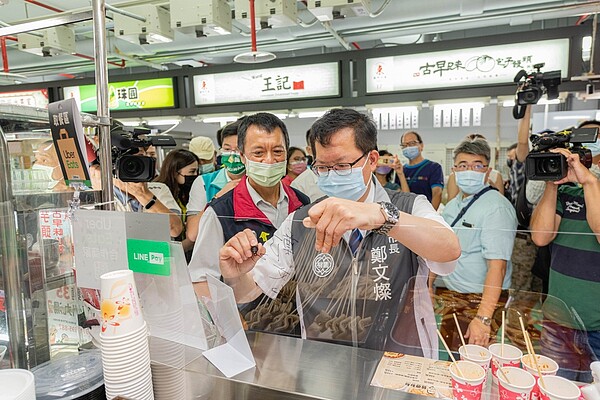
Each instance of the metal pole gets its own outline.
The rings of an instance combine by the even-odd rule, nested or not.
[[[22,283],[24,279],[20,275],[21,270],[19,262],[15,210],[13,202],[12,186],[10,168],[8,145],[2,130],[0,128],[0,179],[3,183],[0,187],[0,256],[1,268],[0,273],[3,278],[6,308],[6,315],[8,330],[11,367],[28,369],[27,362],[27,342],[25,324],[25,307],[22,294]]]
[[[113,210],[113,204],[114,196],[113,192],[110,126],[105,123],[109,121],[108,90],[108,76],[105,23],[106,21],[106,15],[105,0],[92,0],[95,58],[95,75],[97,99],[97,115],[101,121],[106,122],[98,126],[99,131],[100,145],[100,159],[102,190],[102,198],[103,208],[107,210]]]

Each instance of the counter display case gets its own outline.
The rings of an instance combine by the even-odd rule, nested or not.
[[[0,369],[12,367],[29,369],[51,359],[51,344],[62,341],[52,336],[51,326],[58,313],[77,321],[78,311],[73,269],[72,245],[55,239],[61,228],[58,215],[64,216],[74,192],[52,171],[61,169],[52,167],[52,162],[57,162],[50,135],[47,111],[34,108],[0,105],[0,219],[2,235],[0,253],[2,264],[0,271],[0,346],[5,345],[9,349],[0,364]],[[85,191],[80,193],[80,205],[92,205],[100,201],[100,191]],[[47,221],[40,220],[40,216],[45,217]]]

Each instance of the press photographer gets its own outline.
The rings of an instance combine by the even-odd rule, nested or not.
[[[535,71],[528,74],[525,70],[520,70],[516,75],[513,81],[519,85],[516,93],[515,104],[513,108],[513,118],[518,119],[524,118],[525,113],[525,106],[529,104],[537,104],[543,95],[546,94],[548,100],[557,99],[559,94],[558,89],[561,82],[561,71],[559,70],[542,73],[541,68],[546,64],[540,63],[534,65]]]
[[[116,211],[144,212],[169,214],[169,225],[171,237],[176,237],[182,233],[183,226],[180,216],[180,208],[166,185],[158,182],[149,182],[154,178],[155,162],[153,158],[146,155],[146,148],[151,145],[158,146],[166,146],[175,145],[172,137],[164,136],[142,137],[150,131],[144,128],[128,128],[116,123],[111,130],[113,173],[113,186]],[[91,175],[96,177],[99,173],[99,164],[91,167]]]
[[[568,172],[568,165],[566,157],[560,152],[551,151],[554,149],[569,149],[570,153],[579,157],[580,163],[588,169],[592,166],[592,153],[590,149],[584,146],[585,143],[595,143],[598,135],[598,127],[587,127],[583,128],[570,128],[556,133],[542,134],[534,134],[529,137],[533,147],[526,159],[526,164],[525,169],[528,180],[558,181],[564,178]]]
[[[564,160],[567,169],[563,178],[554,182],[546,181],[543,195],[533,213],[531,221],[532,238],[536,245],[543,246],[552,243],[550,261],[548,298],[544,304],[544,320],[541,338],[541,353],[558,361],[563,377],[584,382],[590,380],[589,371],[589,361],[600,357],[600,311],[597,294],[600,289],[600,242],[600,182],[594,171],[600,162],[598,142],[589,145],[593,158],[592,168],[583,165],[581,155],[563,147],[552,148],[548,151]],[[564,309],[576,310],[582,326],[573,327],[571,321],[564,320],[560,311]],[[587,121],[580,126],[597,129],[600,125],[598,121]]]

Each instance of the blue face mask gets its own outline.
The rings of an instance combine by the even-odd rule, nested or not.
[[[584,143],[583,145],[591,151],[593,157],[600,155],[600,139],[593,143]]]
[[[355,201],[359,199],[366,192],[366,185],[364,181],[363,172],[364,167],[368,161],[368,157],[362,167],[358,168],[352,168],[352,172],[350,174],[342,176],[331,170],[327,176],[318,176],[317,186],[328,196],[340,198]]]
[[[419,156],[420,151],[418,146],[410,146],[412,147],[407,147],[403,149],[402,148],[402,153],[407,159],[412,160]]]
[[[213,163],[207,163],[209,164],[204,164],[200,166],[200,169],[199,174],[207,174],[215,171],[215,167]]]
[[[467,195],[475,194],[482,190],[486,186],[485,179],[485,173],[477,172],[470,170],[465,171],[459,171],[455,172],[455,176],[457,185],[462,192]]]

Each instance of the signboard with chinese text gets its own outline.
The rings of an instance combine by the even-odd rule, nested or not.
[[[109,93],[109,110],[134,110],[164,108],[171,108],[175,106],[175,97],[172,78],[155,79],[109,83],[108,91]],[[63,88],[64,99],[74,98],[81,109],[82,112],[93,112],[97,111],[96,93],[96,85],[84,85],[86,86],[68,87]]]
[[[73,219],[73,233],[78,287],[83,288],[100,289],[100,276],[105,273],[129,268],[127,239],[137,239],[164,242],[170,242],[168,215],[164,214],[125,212],[117,212],[79,209],[75,213]]]
[[[220,104],[293,99],[315,98],[322,97],[335,97],[340,95],[339,66],[337,62],[326,63],[232,72],[228,73],[210,74],[194,76],[194,92],[196,105]]]
[[[443,89],[452,87],[508,83],[512,83],[516,74],[523,68],[527,73],[534,71],[533,64],[546,63],[541,72],[560,70],[563,78],[568,76],[569,50],[569,39],[557,39],[543,41],[529,42],[523,45],[512,44],[407,55],[366,59],[367,73],[367,93],[375,93],[427,89]]]
[[[48,89],[39,89],[41,90],[22,91],[8,92],[4,93],[0,93],[0,104],[7,104],[23,106],[42,108],[47,108],[49,103],[48,96]]]
[[[63,176],[67,185],[69,185],[74,182],[80,182],[91,188],[83,129],[81,118],[77,105],[74,99],[68,99],[49,104],[48,109],[49,119],[53,141],[55,146]]]

